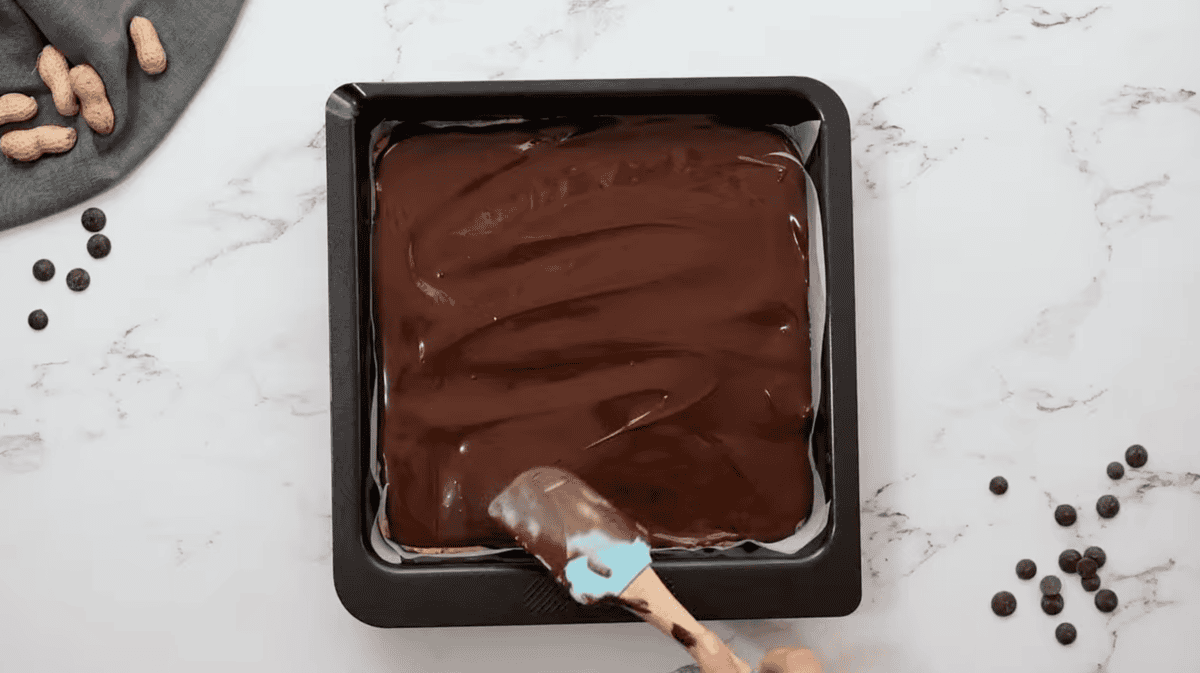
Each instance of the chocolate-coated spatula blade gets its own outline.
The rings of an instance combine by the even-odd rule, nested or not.
[[[489,507],[489,515],[507,530],[526,549],[542,562],[579,603],[590,604],[607,597],[617,597],[651,563],[646,531],[573,474],[557,468],[537,467],[524,472],[493,500]]]

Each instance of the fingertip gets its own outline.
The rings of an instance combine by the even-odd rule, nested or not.
[[[811,650],[806,649],[802,649],[790,653],[787,657],[788,673],[821,673],[821,666],[815,655]]]
[[[758,673],[822,673],[821,666],[814,653],[810,650],[802,648],[795,648],[781,647],[770,651],[763,659]]]

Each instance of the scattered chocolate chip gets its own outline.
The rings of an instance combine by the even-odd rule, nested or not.
[[[1040,583],[1040,588],[1043,594],[1047,596],[1057,595],[1061,593],[1062,586],[1061,581],[1057,576],[1050,575],[1043,578]]]
[[[1037,571],[1035,563],[1029,559],[1023,559],[1016,564],[1016,573],[1019,578],[1023,580],[1028,580],[1035,576]]]
[[[1008,488],[1008,482],[1003,476],[998,476],[993,478],[990,482],[989,488],[994,494],[999,495],[1004,494]]]
[[[1076,522],[1076,510],[1070,505],[1066,505],[1064,504],[1057,507],[1055,511],[1055,520],[1062,526],[1069,526]]]
[[[1084,590],[1088,592],[1096,591],[1101,585],[1101,580],[1096,574],[1091,576],[1082,578],[1081,585]]]
[[[1098,609],[1103,612],[1111,612],[1117,607],[1118,601],[1116,594],[1112,590],[1104,589],[1098,592],[1095,597],[1095,604]]]
[[[1107,473],[1110,478],[1114,480],[1117,480],[1122,478],[1124,474],[1124,467],[1121,463],[1113,461],[1107,467]]]
[[[996,615],[1004,617],[1011,615],[1016,610],[1016,599],[1012,593],[1005,591],[1001,591],[994,595],[992,601],[992,610]]]
[[[1063,572],[1070,573],[1076,573],[1077,564],[1082,557],[1080,553],[1073,549],[1067,549],[1062,552],[1058,558],[1058,565]]]
[[[1085,557],[1078,562],[1076,569],[1079,575],[1084,578],[1093,577],[1096,575],[1098,564],[1092,559]]]
[[[55,268],[52,262],[47,259],[40,259],[33,266],[33,274],[36,279],[40,281],[48,281],[52,279],[55,273]]]
[[[28,317],[28,325],[35,330],[43,330],[48,324],[48,316],[43,310],[38,309],[31,312]]]
[[[1070,623],[1061,623],[1056,628],[1055,634],[1057,641],[1064,645],[1068,645],[1074,642],[1077,636],[1077,632],[1074,626]]]
[[[93,207],[85,210],[82,215],[81,220],[84,228],[90,232],[99,232],[105,227],[106,221],[106,216],[104,212],[98,208]]]
[[[112,246],[110,241],[104,234],[95,234],[88,239],[87,246],[87,252],[94,258],[99,259],[107,256],[111,251]]]
[[[1103,567],[1106,561],[1106,554],[1103,549],[1097,546],[1089,546],[1084,552],[1084,557],[1094,560],[1098,568]]]
[[[1043,596],[1041,600],[1041,606],[1043,611],[1049,615],[1055,615],[1060,613],[1063,609],[1065,602],[1061,595],[1053,595],[1051,596]]]
[[[77,268],[70,271],[67,275],[66,280],[68,288],[74,291],[79,292],[87,289],[90,284],[90,275],[83,269]]]
[[[1109,495],[1104,495],[1098,499],[1096,506],[1097,511],[1102,518],[1113,518],[1119,511],[1120,507],[1119,502],[1115,496]]]
[[[1129,447],[1125,453],[1125,460],[1131,467],[1140,468],[1147,462],[1148,456],[1146,449],[1140,445],[1136,444]]]

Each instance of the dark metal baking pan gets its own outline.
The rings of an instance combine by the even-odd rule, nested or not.
[[[822,82],[802,77],[751,78],[588,80],[346,84],[333,92],[326,104],[333,509],[333,566],[336,591],[349,612],[365,623],[382,627],[414,627],[635,621],[637,616],[615,606],[578,606],[532,558],[516,551],[490,557],[393,564],[376,555],[369,540],[378,496],[370,476],[371,400],[376,384],[373,355],[370,247],[372,220],[372,131],[383,121],[469,120],[509,116],[531,118],[596,115],[707,114],[765,126],[821,120],[817,142],[806,162],[818,194],[822,218],[827,300],[822,359],[822,391],[813,426],[813,454],[831,509],[824,533],[793,555],[780,554],[750,545],[733,550],[655,553],[654,566],[670,589],[698,619],[750,619],[839,616],[851,613],[861,600],[853,239],[849,118],[840,97]]]

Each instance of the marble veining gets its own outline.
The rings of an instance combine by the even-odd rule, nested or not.
[[[1193,410],[1200,407],[1200,324],[1195,318],[1200,197],[1200,48],[1194,38],[1200,6],[1186,0],[1156,2],[859,0],[825,3],[646,0],[532,0],[514,5],[440,0],[353,0],[333,11],[274,0],[251,1],[209,80],[164,142],[132,176],[88,204],[0,235],[0,621],[0,670],[462,671],[686,671],[687,653],[645,625],[378,631],[358,623],[341,608],[331,583],[324,101],[344,82],[804,74],[830,83],[848,105],[853,137],[864,599],[849,618],[715,623],[712,628],[742,657],[755,661],[775,645],[801,644],[814,648],[828,671],[1191,671],[1200,620],[1200,470],[1193,449]],[[1120,596],[1116,612],[1099,613],[1076,578],[1064,577],[1065,612],[1053,619],[1038,610],[1036,581],[1017,580],[1013,565],[1026,556],[1054,575],[1058,552],[1096,544],[1109,554],[1099,577]],[[101,261],[87,257],[79,215],[87,205],[105,209],[114,253]],[[1149,448],[1150,462],[1113,482],[1103,469],[1135,441]],[[1005,620],[990,614],[990,596],[1001,589],[1018,596],[1018,612]],[[88,268],[93,285],[81,295],[66,290],[62,278],[74,267]],[[29,267],[46,256],[59,270],[48,284],[33,280]],[[1099,519],[1094,502],[1106,493],[1121,500],[1118,517]],[[1053,626],[1074,622],[1080,638],[1068,648],[1054,642]],[[1066,502],[1080,512],[1076,526],[1059,527],[1052,512]],[[35,307],[48,312],[49,328],[35,333],[24,321]],[[1011,483],[1003,497],[986,489],[997,473]]]

